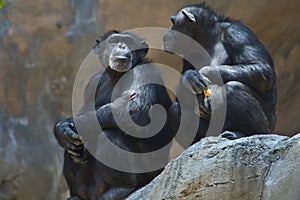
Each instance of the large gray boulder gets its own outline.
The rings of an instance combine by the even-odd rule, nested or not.
[[[292,138],[276,135],[258,135],[233,141],[218,137],[208,137],[203,139],[198,143],[192,146],[182,153],[183,154],[168,164],[163,172],[149,184],[137,191],[127,198],[127,200],[146,199],[158,199],[171,200],[175,199],[228,200],[238,199],[241,200],[254,200],[258,199],[267,200],[293,200],[300,199],[300,133]]]

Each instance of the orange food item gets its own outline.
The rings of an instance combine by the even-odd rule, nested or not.
[[[209,89],[204,90],[204,94],[206,98],[207,97],[211,96],[212,92],[211,89],[207,88]]]

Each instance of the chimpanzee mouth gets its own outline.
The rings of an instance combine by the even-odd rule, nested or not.
[[[120,56],[115,56],[115,60],[129,60],[130,58],[126,56],[118,55]]]
[[[128,59],[115,59],[114,63],[115,62],[119,64],[117,65],[122,65],[126,66],[130,65],[130,60]]]
[[[174,52],[172,51],[170,51],[166,49],[164,49],[164,53],[165,52],[169,54],[174,54]]]
[[[117,56],[115,57],[116,59],[114,61],[115,69],[120,72],[124,72],[129,70],[131,66],[131,61],[128,57],[122,56]]]
[[[128,71],[130,67],[127,65],[121,63],[117,65],[116,68],[117,71],[122,72]]]
[[[163,45],[163,49],[166,53],[173,54],[175,53],[173,52],[170,44],[167,43],[169,42],[164,41]]]

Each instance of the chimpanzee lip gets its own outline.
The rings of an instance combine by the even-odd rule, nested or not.
[[[124,56],[115,56],[114,62],[116,62],[120,64],[127,65],[130,63],[130,59],[128,57]]]
[[[120,56],[115,56],[116,60],[128,60],[129,58],[125,56],[119,55]]]
[[[170,42],[166,41],[165,41],[163,45],[163,49],[166,53],[173,54],[175,53],[173,52],[172,49],[168,43]]]
[[[171,54],[175,54],[174,53],[173,51],[170,51],[166,49],[164,49],[164,52]]]
[[[129,70],[129,63],[127,64],[122,63],[118,63],[116,67],[115,66],[115,70],[116,70],[120,72],[125,72]]]

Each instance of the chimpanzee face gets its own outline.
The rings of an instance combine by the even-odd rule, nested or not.
[[[205,43],[207,38],[211,37],[211,30],[214,29],[217,20],[215,14],[210,12],[209,10],[193,7],[185,7],[177,12],[176,16],[171,16],[170,18],[172,25],[167,33],[164,35],[163,40],[164,44],[164,48],[167,52],[171,51],[175,51],[179,53],[185,53],[191,51],[193,45],[191,40],[194,40],[201,44],[201,45]],[[185,38],[191,39],[189,40]]]
[[[169,29],[176,31],[177,31],[186,35],[193,38],[193,30],[197,24],[196,16],[189,11],[188,8],[185,8],[178,12],[175,16],[171,16],[170,19],[172,23],[172,27]]]
[[[94,48],[94,52],[99,55],[100,61],[105,67],[109,67],[114,70],[118,72],[125,72],[129,70],[133,67],[139,62],[140,62],[142,58],[146,56],[148,50],[148,46],[145,41],[137,37],[127,33],[119,33],[110,35],[104,42],[95,40],[97,43]]]
[[[185,9],[181,9],[175,16],[171,16],[170,21],[171,19],[172,25],[167,33],[163,36],[164,48],[167,52],[171,52],[176,51],[179,49],[183,48],[187,44],[183,44],[183,42],[186,41],[183,37],[182,33],[183,34],[193,39],[194,37],[194,33],[193,29],[195,28],[197,22],[196,21],[196,17]]]

